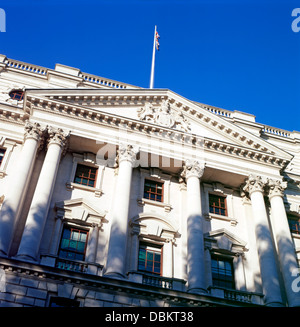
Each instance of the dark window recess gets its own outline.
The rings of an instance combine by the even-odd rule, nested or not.
[[[72,299],[60,297],[51,297],[49,305],[49,307],[79,307],[80,303],[81,302]]]

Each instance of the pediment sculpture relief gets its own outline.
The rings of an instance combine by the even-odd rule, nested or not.
[[[151,103],[146,103],[144,107],[141,108],[138,112],[138,116],[140,120],[141,120],[160,125],[170,128],[175,128],[187,132],[190,130],[189,122],[187,120],[181,112],[178,112],[171,108],[170,104],[168,100],[164,100],[160,108],[154,108]]]

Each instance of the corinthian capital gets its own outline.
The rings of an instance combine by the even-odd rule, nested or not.
[[[284,195],[284,191],[287,186],[287,182],[284,182],[279,180],[275,180],[269,179],[268,182],[268,188],[269,194],[268,194],[270,199],[274,196],[278,196],[283,197]]]
[[[37,141],[40,141],[44,134],[45,130],[45,128],[42,128],[39,123],[26,121],[25,126],[24,138],[25,140],[31,138]]]
[[[133,146],[128,144],[120,144],[119,147],[117,160],[119,164],[122,161],[130,161],[133,166],[136,160],[136,156],[139,152],[139,148],[137,146]]]
[[[50,126],[49,128],[48,126],[48,135],[49,137],[48,142],[48,146],[52,144],[56,144],[60,146],[62,149],[64,154],[67,148],[70,134],[69,133],[65,133],[61,128],[54,128]]]
[[[203,176],[204,170],[204,165],[195,160],[188,160],[190,159],[186,160],[184,166],[183,165],[183,170],[181,174],[181,177],[187,180],[189,178],[193,176],[199,178],[200,178]]]
[[[266,184],[265,180],[264,182],[261,176],[258,176],[250,175],[246,180],[244,185],[242,189],[245,192],[250,194],[250,196],[253,192],[258,191],[263,193],[266,185]]]

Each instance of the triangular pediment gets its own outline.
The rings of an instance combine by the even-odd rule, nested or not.
[[[213,149],[218,147],[220,151],[246,154],[252,157],[256,156],[265,160],[280,160],[284,164],[292,159],[291,155],[221,116],[215,114],[195,103],[184,98],[169,90],[155,90],[144,89],[132,90],[127,89],[107,90],[63,89],[40,90],[27,90],[25,100],[25,110],[48,106],[53,110],[75,118],[99,119],[117,127],[122,124],[129,127],[135,126],[137,132],[148,132],[160,130],[168,135],[174,133],[180,137],[180,133],[190,138],[191,142],[195,139],[199,142],[203,141],[206,147]]]
[[[216,230],[212,231],[211,231],[205,234],[205,240],[206,244],[210,249],[223,252],[230,252],[237,253],[242,252],[246,250],[246,242],[224,228]]]
[[[58,202],[54,205],[58,216],[60,216],[66,219],[74,220],[91,223],[95,222],[99,223],[99,220],[103,222],[105,218],[106,212],[102,210],[95,209],[92,205],[82,198],[77,198],[79,199],[74,199],[63,201]]]

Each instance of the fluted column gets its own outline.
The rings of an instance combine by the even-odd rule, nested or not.
[[[62,152],[66,145],[68,135],[64,133],[62,129],[54,129],[49,126],[48,131],[49,136],[47,153],[40,173],[38,181],[31,204],[25,225],[17,256],[26,259],[36,260],[49,208],[56,179],[56,177]]]
[[[200,179],[204,172],[204,168],[196,161],[191,161],[187,160],[185,164],[182,176],[186,180],[187,188],[187,213],[186,217],[187,221],[187,247],[188,281],[188,291],[192,293],[206,293],[204,257],[203,221],[202,213],[201,200]]]
[[[109,275],[117,277],[124,277],[125,271],[125,263],[127,242],[128,222],[128,215],[130,198],[130,194],[132,174],[132,170],[138,151],[138,149],[130,145],[119,145],[118,160],[119,168],[116,188],[114,196],[114,206],[112,216],[110,236],[105,275]]]
[[[295,278],[294,275],[295,271],[298,271],[298,265],[295,251],[295,247],[291,235],[287,217],[283,199],[284,194],[284,190],[287,186],[288,183],[277,180],[269,180],[268,182],[269,196],[272,214],[272,228],[276,239],[279,259],[280,266],[285,286],[288,303],[290,307],[300,306],[300,298],[299,293],[294,292],[292,289],[292,284]]]
[[[273,245],[264,199],[264,192],[266,183],[262,179],[260,176],[254,176],[250,175],[243,189],[248,192],[251,200],[253,217],[255,226],[255,231],[257,248],[260,266],[263,291],[265,296],[265,304],[269,306],[283,306],[281,295],[276,263],[275,252]]]
[[[9,175],[8,191],[5,195],[5,199],[0,214],[0,254],[8,255],[13,236],[14,228],[19,216],[23,203],[24,198],[26,194],[27,188],[31,175],[39,145],[41,144],[42,138],[44,132],[38,123],[31,123],[27,121],[25,126],[24,141],[23,147],[17,161],[17,165],[13,175]]]

